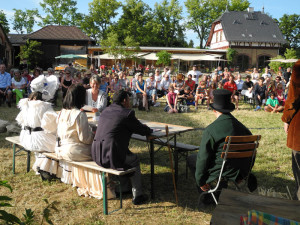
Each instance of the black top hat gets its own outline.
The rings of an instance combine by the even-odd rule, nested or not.
[[[228,90],[222,89],[218,89],[213,91],[214,101],[211,105],[210,103],[210,107],[217,111],[221,112],[222,113],[228,113],[234,110],[235,109],[235,105],[232,103],[231,102],[231,97],[232,93]]]

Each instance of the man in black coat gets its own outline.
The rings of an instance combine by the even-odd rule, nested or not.
[[[131,152],[128,147],[132,133],[136,133],[142,135],[149,135],[153,132],[149,127],[143,124],[135,117],[135,113],[130,107],[129,93],[125,91],[121,90],[114,94],[113,100],[113,104],[106,108],[101,114],[96,133],[92,146],[91,154],[94,161],[99,165],[106,168],[110,168],[118,170],[126,170],[135,167],[136,169],[134,175],[130,177],[132,187],[133,201],[134,204],[141,204],[147,200],[147,196],[143,194],[141,180],[140,164],[137,155]]]

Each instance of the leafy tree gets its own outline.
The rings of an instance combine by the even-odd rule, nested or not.
[[[172,54],[167,52],[168,51],[163,50],[159,52],[155,55],[159,58],[158,59],[156,63],[156,65],[164,64],[163,65],[163,66],[168,65],[170,65],[171,61],[171,58]]]
[[[112,26],[110,29],[118,32],[119,36],[119,40],[124,44],[124,41],[127,36],[132,36],[135,42],[139,42],[140,45],[147,46],[152,45],[153,42],[158,39],[157,34],[161,27],[155,22],[154,22],[150,7],[141,0],[126,0],[124,5],[122,7],[123,13],[119,19],[116,26]]]
[[[182,8],[179,4],[179,0],[171,0],[169,3],[168,0],[163,0],[162,4],[155,3],[155,6],[153,14],[156,22],[157,24],[161,24],[161,28],[158,34],[158,38],[160,41],[160,46],[170,47],[171,46],[185,46],[184,35],[183,33],[185,29],[181,23],[180,25],[180,21],[183,19],[182,14]]]
[[[40,56],[41,55],[44,53],[40,50],[41,42],[31,40],[27,40],[25,45],[21,46],[20,52],[18,56],[22,60],[27,60],[27,64],[28,64],[30,68],[34,68],[38,64]]]
[[[299,48],[300,46],[300,15],[298,14],[291,14],[293,15],[284,14],[279,20],[279,26],[281,30],[281,31],[288,43],[288,47],[293,48]]]
[[[194,44],[193,40],[190,40],[188,46],[190,48],[194,48]]]
[[[36,9],[29,10],[27,9],[24,11],[23,11],[19,9],[12,9],[15,11],[13,21],[13,29],[17,31],[17,33],[19,33],[23,34],[24,30],[23,32],[24,28],[26,31],[26,33],[30,33],[33,31],[33,27],[35,23],[35,16],[39,16],[38,10]]]
[[[96,40],[99,41],[106,38],[106,32],[109,26],[113,24],[112,19],[116,17],[118,14],[117,10],[121,7],[121,3],[116,0],[93,0],[93,1],[89,3],[89,11],[88,15],[84,16],[84,19],[82,20],[81,27],[86,34],[92,37]]]
[[[124,64],[127,59],[137,58],[136,57],[137,53],[140,51],[139,44],[132,36],[127,36],[124,41],[125,45],[119,41],[118,40],[119,38],[117,33],[115,32],[110,32],[107,37],[107,39],[101,41],[101,45],[103,46],[105,52],[114,57],[115,63],[116,65],[117,58],[121,60],[122,67],[124,68]]]
[[[78,13],[77,14],[77,10],[76,5],[77,5],[77,1],[73,0],[43,0],[43,1],[39,3],[45,13],[47,14],[45,18],[41,18],[42,20],[41,26],[50,25],[77,25],[80,23],[78,22],[82,20],[82,14]]]
[[[208,38],[212,23],[226,10],[226,6],[228,6],[228,9],[232,11],[242,11],[249,7],[250,4],[248,0],[186,0],[185,5],[187,9],[188,15],[188,20],[186,26],[190,29],[197,33],[200,40],[200,48],[204,48],[204,41]]]
[[[235,49],[229,48],[228,48],[226,53],[226,57],[228,61],[228,64],[231,65],[234,59],[237,54],[237,51]]]
[[[0,23],[2,26],[4,30],[4,31],[6,34],[9,33],[10,29],[9,30],[9,25],[8,21],[6,17],[6,14],[2,11],[4,10],[0,10]]]
[[[270,68],[276,72],[278,72],[279,68],[280,67],[284,68],[293,67],[294,63],[285,63],[281,62],[271,61],[269,64]],[[285,54],[284,52],[284,57],[280,55],[279,55],[275,57],[271,59],[298,59],[296,50],[292,49],[286,49]]]

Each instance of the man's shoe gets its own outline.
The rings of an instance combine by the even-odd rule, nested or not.
[[[132,199],[132,203],[135,205],[139,205],[143,204],[148,200],[148,196],[145,194],[138,196]]]
[[[10,108],[11,106],[11,102],[7,102],[8,107]]]

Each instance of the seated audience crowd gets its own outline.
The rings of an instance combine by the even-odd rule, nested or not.
[[[249,135],[250,131],[229,113],[235,109],[239,109],[239,101],[243,97],[245,101],[252,100],[256,106],[255,111],[263,109],[267,112],[278,113],[283,111],[288,91],[289,81],[291,74],[290,68],[284,73],[279,72],[273,81],[273,76],[267,67],[261,76],[255,67],[252,74],[244,77],[239,73],[230,72],[228,68],[218,67],[211,75],[204,75],[198,70],[195,64],[187,74],[180,73],[176,74],[166,66],[161,73],[159,69],[148,66],[144,69],[142,65],[134,68],[132,80],[127,78],[130,73],[119,63],[110,70],[104,65],[99,72],[94,66],[84,72],[77,71],[71,63],[64,71],[60,71],[57,77],[53,68],[48,68],[45,75],[42,69],[34,68],[32,76],[27,69],[20,71],[15,69],[8,73],[4,64],[0,64],[0,104],[6,102],[10,108],[14,98],[20,112],[15,120],[23,127],[20,136],[21,144],[27,149],[35,152],[36,162],[32,168],[45,179],[59,178],[63,182],[76,186],[79,194],[98,198],[102,197],[101,175],[88,170],[73,166],[64,161],[54,161],[43,156],[41,152],[56,152],[59,159],[75,161],[87,161],[94,160],[97,164],[108,168],[119,169],[136,168],[135,174],[130,177],[134,204],[140,204],[147,200],[141,186],[141,176],[138,157],[129,150],[128,145],[132,132],[147,136],[153,131],[148,127],[140,123],[136,118],[134,111],[130,109],[129,101],[132,97],[132,107],[149,112],[151,106],[158,107],[162,98],[165,103],[164,110],[170,114],[181,112],[180,106],[193,107],[197,110],[202,106],[213,111],[219,120],[209,129],[215,130],[222,118],[227,121],[234,120],[236,125],[229,134],[235,134],[235,130],[244,131],[240,134]],[[196,181],[200,191],[206,191],[208,183],[216,177],[208,175],[201,164],[209,165],[208,160],[210,156],[205,149],[211,143],[212,137],[216,143],[227,135],[210,137],[208,128],[205,134],[207,140],[202,141],[200,153],[189,158],[189,164],[196,173]],[[89,125],[86,111],[91,111],[99,120],[96,134]],[[56,101],[60,89],[62,94],[62,110],[56,113],[51,106],[57,105]],[[115,197],[114,190],[111,186],[108,194],[109,198]],[[220,106],[223,100],[227,102],[226,106]],[[88,179],[94,179],[93,184],[89,184]],[[121,186],[125,186],[126,181],[121,181]],[[196,165],[197,157],[202,159]],[[149,77],[144,79],[144,71]],[[213,149],[217,146],[209,146]]]

